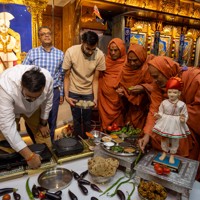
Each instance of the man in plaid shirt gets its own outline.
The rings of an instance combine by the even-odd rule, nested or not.
[[[50,73],[54,81],[54,86],[53,84],[54,89],[53,104],[51,111],[49,115],[48,123],[49,124],[50,134],[52,142],[54,141],[54,133],[55,131],[58,112],[59,104],[62,104],[64,99],[63,96],[63,86],[64,72],[62,68],[63,59],[64,55],[62,51],[54,47],[52,43],[52,34],[50,28],[45,26],[43,26],[39,28],[38,32],[38,36],[40,40],[41,44],[41,46],[34,48],[30,50],[29,51],[24,61],[23,62],[24,65],[34,65],[47,69]],[[46,126],[47,124],[43,124],[43,126]]]

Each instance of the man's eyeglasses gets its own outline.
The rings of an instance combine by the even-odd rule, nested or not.
[[[39,98],[39,96],[37,97],[33,97],[27,96],[23,90],[22,88],[22,92],[21,92],[25,100],[27,100],[29,102],[33,102],[38,98]]]
[[[51,36],[51,32],[46,32],[48,33],[40,33],[41,38],[42,37],[45,36]]]

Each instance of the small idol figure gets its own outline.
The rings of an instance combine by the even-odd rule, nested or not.
[[[186,123],[188,118],[188,114],[186,104],[182,101],[179,100],[179,96],[180,97],[183,84],[180,78],[176,77],[172,77],[167,81],[166,85],[166,89],[168,97],[168,99],[164,100],[159,107],[159,112],[154,115],[157,120],[155,125],[152,131],[162,136],[161,143],[161,147],[163,151],[162,155],[159,158],[159,160],[164,160],[168,152],[169,153],[170,153],[169,163],[174,164],[175,162],[174,157],[174,153],[175,155],[177,151],[179,146],[179,139],[187,137],[187,135],[191,133],[190,132],[188,127]]]

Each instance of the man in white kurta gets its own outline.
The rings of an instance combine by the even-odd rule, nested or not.
[[[37,67],[30,65],[17,65],[16,67],[5,70],[0,76],[0,130],[5,138],[9,143],[14,150],[18,152],[27,160],[31,159],[30,163],[27,162],[30,167],[35,168],[39,167],[41,163],[39,164],[40,158],[36,156],[32,159],[33,154],[27,146],[21,137],[17,129],[16,119],[23,117],[29,126],[32,130],[34,134],[35,139],[37,143],[47,143],[48,146],[50,146],[50,138],[48,134],[43,134],[44,130],[48,133],[47,128],[47,120],[52,106],[53,88],[53,80],[49,72],[42,68],[38,71],[44,75],[42,75],[44,80],[44,86],[37,97],[31,97],[32,96],[39,93],[30,92],[25,94],[23,90],[27,90],[28,87],[22,85],[22,77],[25,72],[31,71]],[[34,101],[27,101],[31,99]],[[2,135],[0,133],[0,140]]]

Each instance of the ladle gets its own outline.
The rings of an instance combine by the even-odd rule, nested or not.
[[[83,139],[79,134],[78,136],[82,141],[82,142],[88,146],[89,150],[94,151],[95,146],[90,145],[90,144]]]

